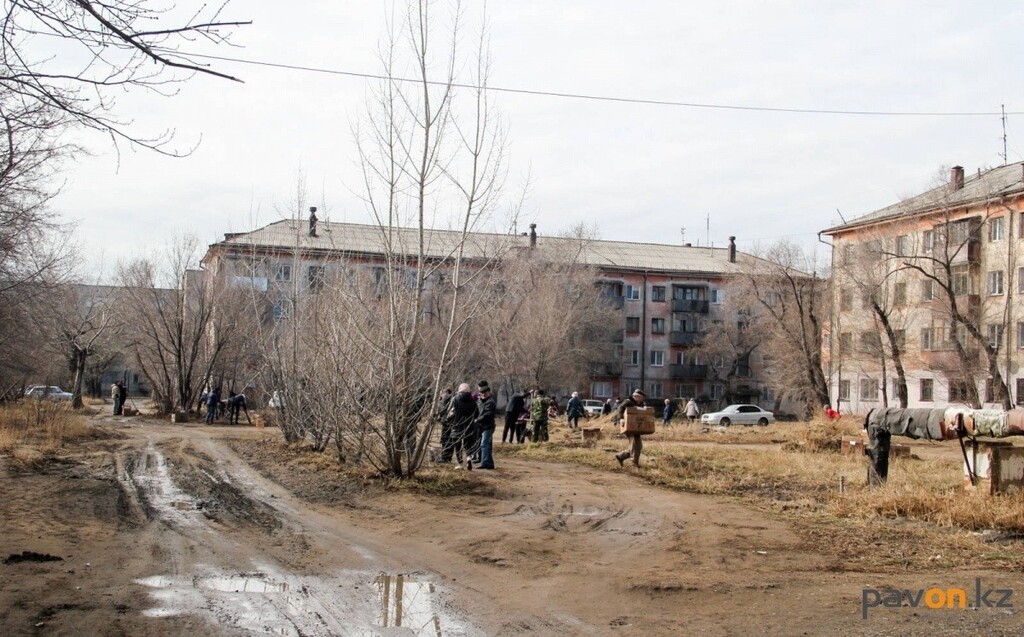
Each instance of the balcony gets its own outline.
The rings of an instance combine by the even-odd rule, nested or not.
[[[697,344],[700,335],[696,332],[671,331],[669,335],[669,343],[672,345],[676,345],[691,346]]]
[[[625,330],[619,329],[611,332],[610,336],[609,341],[613,343],[623,343]]]
[[[622,364],[618,362],[606,362],[604,363],[591,363],[589,366],[589,372],[591,377],[616,377],[622,375]]]
[[[672,302],[672,312],[685,312],[707,314],[709,311],[709,301],[703,300],[673,299]]]
[[[602,295],[600,298],[610,307],[614,309],[622,309],[624,306],[624,297],[620,295],[616,296],[612,295]]]
[[[708,373],[708,365],[703,365],[672,364],[670,367],[670,378],[678,380],[702,380],[706,378]]]

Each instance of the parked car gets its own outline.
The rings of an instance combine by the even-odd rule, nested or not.
[[[774,414],[755,405],[743,404],[733,404],[718,412],[706,413],[701,416],[701,423],[728,426],[732,424],[740,424],[749,426],[754,424],[765,426],[775,421]]]
[[[70,401],[73,397],[72,393],[64,391],[60,387],[56,386],[35,385],[26,389],[25,393],[25,397],[37,400],[47,399],[53,401]]]
[[[588,416],[600,416],[603,408],[603,401],[592,399],[583,399],[583,406],[585,411]]]

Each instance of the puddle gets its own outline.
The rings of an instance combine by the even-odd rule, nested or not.
[[[165,519],[187,526],[202,524],[202,515],[198,512],[199,506],[196,500],[176,486],[171,478],[165,457],[150,441],[141,458],[132,479],[136,486],[156,513]]]
[[[254,633],[294,636],[305,635],[406,635],[438,637],[475,635],[480,634],[443,603],[443,592],[423,574],[396,574],[347,571],[328,577],[277,575],[268,567],[255,572],[234,575],[156,576],[136,581],[147,588],[157,605],[143,612],[146,617],[166,617],[192,613],[204,615],[212,622]]]

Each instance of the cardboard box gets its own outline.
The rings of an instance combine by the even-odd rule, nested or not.
[[[645,407],[627,407],[624,413],[624,418],[620,427],[620,433],[627,434],[653,434],[655,431],[655,421],[653,408]]]

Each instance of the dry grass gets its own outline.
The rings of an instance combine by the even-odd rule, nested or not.
[[[980,560],[992,566],[1024,568],[1024,545],[1018,540],[1024,532],[1024,496],[975,497],[963,492],[960,464],[952,460],[923,460],[903,457],[891,459],[888,484],[881,488],[866,487],[866,458],[838,454],[840,437],[859,433],[859,424],[815,422],[729,429],[719,437],[686,424],[645,438],[643,469],[626,469],[651,484],[696,493],[731,496],[789,520],[810,549],[837,556],[837,569],[928,568],[973,564]],[[500,453],[538,459],[576,463],[599,469],[621,471],[609,452],[626,448],[624,438],[611,436],[610,420],[604,429],[605,440],[583,444],[556,427],[551,444],[501,447]],[[846,484],[843,494],[838,491],[841,476]]]
[[[62,447],[65,443],[95,437],[95,432],[80,415],[74,413],[66,403],[24,400],[0,406],[0,453],[12,453],[24,447],[45,454],[53,453]],[[18,457],[30,452],[22,450],[14,455]]]

